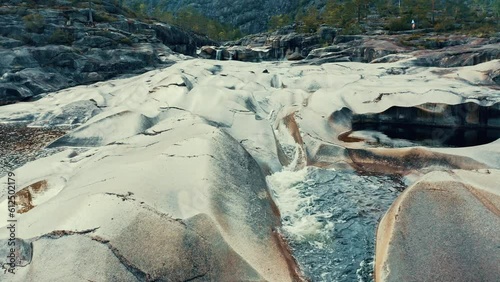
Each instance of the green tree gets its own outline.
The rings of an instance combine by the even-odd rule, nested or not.
[[[203,30],[204,25],[205,27],[204,21],[206,24],[206,18],[201,15],[195,10],[191,7],[183,9],[177,14],[176,20],[176,23],[180,26],[187,29],[190,29],[198,33],[204,33]]]
[[[357,16],[355,6],[348,2],[342,3],[338,2],[334,0],[329,0],[326,5],[322,14],[325,23],[329,25],[343,27],[347,27],[353,24]]]
[[[454,21],[458,22],[462,22],[470,18],[470,9],[463,0],[448,0],[445,9],[447,16],[452,17]]]
[[[350,0],[352,1],[350,5],[353,5],[356,12],[357,22],[360,23],[362,18],[364,18],[366,15],[368,11],[368,5],[370,1],[368,0]]]
[[[271,30],[275,30],[287,25],[292,24],[293,21],[291,15],[287,14],[282,14],[278,15],[272,16],[268,24],[268,29]]]
[[[44,17],[40,14],[31,14],[27,15],[22,18],[26,29],[28,32],[41,33],[45,30],[45,21]]]
[[[203,15],[192,7],[184,8],[175,13],[168,12],[166,8],[168,0],[131,0],[127,2],[129,7],[136,13],[138,17],[148,18],[152,17],[160,21],[169,23],[194,32],[201,35],[205,35],[216,40],[231,40],[242,37],[242,34],[240,30],[232,26],[223,24],[213,19],[211,19]]]
[[[298,31],[303,32],[316,32],[320,24],[320,21],[319,12],[317,8],[313,6],[310,6],[305,13],[301,13],[297,15],[297,21],[301,22],[301,24],[298,28]]]
[[[402,6],[401,10],[404,17],[408,19],[416,20],[418,27],[428,27],[432,26],[431,21],[432,0],[406,0],[402,2]]]
[[[492,10],[496,18],[497,26],[500,26],[500,0],[493,0],[492,3]]]

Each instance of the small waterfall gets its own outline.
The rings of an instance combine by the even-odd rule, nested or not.
[[[229,59],[227,60],[232,60],[233,58],[233,54],[234,56],[233,52],[229,51]]]
[[[218,49],[217,51],[216,49],[216,60],[221,60],[222,54],[222,50]]]

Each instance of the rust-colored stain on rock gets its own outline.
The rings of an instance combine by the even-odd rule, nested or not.
[[[461,169],[470,170],[487,168],[488,167],[484,164],[467,157],[455,156],[442,153],[432,152],[425,149],[418,148],[406,149],[384,149],[380,148],[374,149],[352,149],[348,148],[347,150],[354,167],[360,169],[371,172],[406,174],[410,173],[415,170],[421,169],[432,166],[439,166],[452,169]]]
[[[497,235],[499,230],[498,219],[500,215],[500,197],[496,195],[457,180],[458,181],[419,182],[405,191],[390,208],[380,223],[377,232],[377,240],[375,268],[375,281],[495,281],[494,276],[500,269],[497,263],[499,258],[498,253],[492,246],[496,246],[500,242]]]
[[[18,206],[17,213],[25,213],[29,211],[35,207],[33,204],[33,197],[37,194],[43,193],[48,187],[48,184],[46,180],[41,180],[30,185],[20,190],[15,194],[16,198],[16,205]]]

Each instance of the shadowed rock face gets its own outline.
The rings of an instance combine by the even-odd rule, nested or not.
[[[491,187],[497,194],[482,189],[459,181],[424,181],[416,184],[403,193],[387,213],[380,223],[377,235],[376,272],[376,281],[496,281],[500,272],[500,253],[498,249],[500,242],[500,199],[498,187]],[[498,170],[488,175],[489,171],[482,176],[492,180],[498,176]],[[443,175],[444,179],[449,178]]]
[[[489,106],[483,106],[473,103],[469,103],[453,105],[427,103],[413,107],[392,107],[382,113],[372,114],[354,115],[352,119],[353,125],[365,123],[381,123],[398,124],[417,125],[432,126],[455,127],[481,127],[500,128],[500,104],[496,104]]]
[[[0,105],[29,100],[39,94],[52,92],[75,85],[92,83],[116,77],[121,75],[142,73],[158,67],[166,67],[175,63],[174,52],[192,56],[196,55],[196,47],[216,43],[208,38],[199,36],[174,26],[158,23],[146,23],[123,16],[124,12],[107,1],[103,2],[104,8],[93,12],[102,16],[96,17],[96,25],[92,27],[86,26],[88,19],[88,10],[70,6],[69,2],[61,1],[56,4],[39,6],[35,9],[22,7],[18,1],[1,2],[0,7]],[[28,15],[32,16],[39,21],[31,20],[38,28],[30,27]],[[100,19],[106,15],[109,19]]]
[[[309,34],[298,34],[290,26],[277,31],[250,35],[233,42],[229,42],[221,50],[231,50],[233,59],[245,61],[280,60],[286,59],[291,60],[298,60],[305,59],[296,64],[321,65],[326,63],[345,62],[384,63],[414,58],[411,64],[423,67],[446,67],[446,68],[475,65],[500,58],[500,52],[498,46],[498,37],[487,39],[453,35],[446,36],[431,34],[419,34],[414,41],[411,36],[402,34],[388,35],[337,35],[337,30],[330,27],[322,27],[317,33]],[[206,54],[202,52],[201,57],[215,59],[215,53]],[[228,52],[223,53],[222,60],[230,57]],[[426,50],[421,50],[423,45]]]
[[[473,103],[452,105],[428,103],[413,107],[392,107],[381,113],[352,115],[352,127],[353,133],[340,137],[346,140],[356,134],[356,131],[375,131],[380,132],[391,139],[403,139],[429,146],[448,147],[465,147],[486,144],[495,141],[500,138],[500,104],[488,106],[483,106]],[[351,141],[359,141],[359,138],[355,138]]]

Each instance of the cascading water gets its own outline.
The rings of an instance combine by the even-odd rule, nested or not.
[[[280,52],[281,54],[280,61],[285,61],[286,59],[285,53],[285,49],[283,48],[281,48],[281,52]]]
[[[216,49],[216,60],[221,60],[222,58],[222,50],[218,49],[217,51]]]
[[[376,226],[379,220],[405,186],[399,178],[386,175],[363,175],[350,171],[338,171],[313,167],[307,167],[298,171],[288,168],[267,177],[267,181],[282,215],[282,230],[303,273],[312,281],[356,281],[365,282],[372,281]]]

